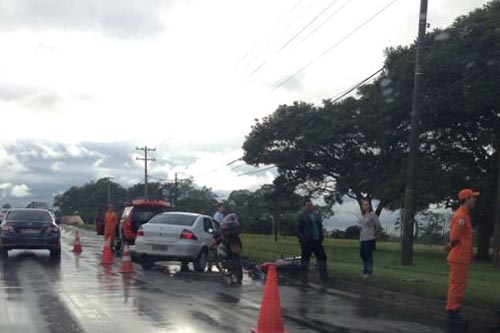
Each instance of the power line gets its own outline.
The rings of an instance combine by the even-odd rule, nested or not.
[[[341,93],[334,97],[331,101],[333,103],[335,103],[339,101],[344,97],[351,93],[353,91],[357,89],[362,85],[371,79],[384,70],[385,67],[382,67],[372,74],[358,83],[354,86]]]
[[[398,0],[393,0],[365,21],[360,25],[346,35],[341,39],[332,45],[324,51],[314,59],[302,67],[293,74],[286,79],[281,82],[272,89],[273,92],[278,89],[285,84],[293,79],[300,74],[309,67],[318,61],[341,44],[374,19],[381,14],[386,10]]]
[[[304,37],[296,44],[296,48],[297,47],[300,45],[311,36],[325,24],[331,19],[335,16],[346,6],[351,2],[354,0],[347,0],[347,1],[337,8],[337,10],[327,17],[318,25]]]
[[[278,54],[284,49],[292,42],[303,32],[329,9],[339,0],[333,0],[314,17],[304,26],[294,35],[285,42],[274,54],[275,57]],[[268,63],[268,60],[264,60],[249,76],[251,77],[256,73]]]
[[[265,168],[264,168],[240,174],[237,176],[239,177],[241,176],[253,174],[266,171],[277,167],[275,166],[270,166]]]
[[[263,39],[262,39],[258,42],[240,59],[236,65],[237,66],[240,64],[251,54],[267,39],[265,38]],[[298,0],[296,3],[287,13],[280,21],[275,27],[277,27],[288,18],[288,16],[305,0]]]
[[[313,7],[314,3],[314,1],[312,1],[310,5],[297,16],[295,18],[291,23],[274,38],[267,44],[265,48],[251,59],[244,67],[245,68],[249,67],[256,59],[258,59],[268,46],[273,44],[282,36],[294,25],[295,25],[298,20],[303,17],[305,13],[306,13]]]
[[[169,137],[157,145],[156,145],[154,149],[156,149],[162,145],[172,140],[175,136],[176,135],[173,135]]]

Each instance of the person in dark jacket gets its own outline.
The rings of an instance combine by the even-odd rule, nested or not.
[[[314,253],[318,264],[321,281],[325,284],[328,280],[327,263],[327,257],[323,245],[324,235],[321,215],[317,212],[311,200],[307,200],[303,211],[297,216],[296,231],[301,247],[302,286],[308,287],[308,282],[309,264],[311,256]]]

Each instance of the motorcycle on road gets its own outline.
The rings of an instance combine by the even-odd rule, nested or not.
[[[228,282],[240,284],[243,278],[243,271],[242,267],[241,254],[243,246],[240,237],[241,231],[241,227],[235,214],[230,214],[225,217],[220,229],[220,232],[214,235],[214,240],[213,249],[215,250],[214,259],[214,263],[217,268],[222,274],[223,278],[230,281]]]

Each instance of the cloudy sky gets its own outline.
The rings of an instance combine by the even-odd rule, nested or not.
[[[319,103],[324,98],[333,97],[382,67],[384,47],[412,43],[417,34],[418,0],[106,0],[0,0],[0,44],[2,48],[0,67],[0,191],[1,201],[23,203],[33,199],[52,201],[52,196],[70,186],[110,175],[125,186],[141,181],[142,167],[133,148],[141,146],[159,147],[154,154],[158,161],[150,164],[152,177],[171,180],[175,171],[182,177],[193,176],[198,185],[207,185],[222,194],[237,188],[254,188],[273,179],[272,170],[241,176],[237,176],[253,169],[236,163],[227,168],[225,164],[242,156],[241,145],[255,119],[270,114],[280,104],[303,100]],[[430,0],[429,21],[431,28],[446,27],[456,17],[484,4],[485,0]],[[309,64],[307,68],[285,83],[292,75]]]

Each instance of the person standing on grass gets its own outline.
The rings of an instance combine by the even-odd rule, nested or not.
[[[469,268],[473,260],[473,231],[470,213],[475,207],[480,193],[469,189],[464,189],[458,194],[460,206],[452,218],[449,244],[445,245],[445,250],[449,252],[447,259],[450,268],[449,285],[447,300],[448,324],[455,325],[464,325],[468,322],[460,316],[459,312],[465,298],[468,275]]]
[[[377,216],[373,211],[370,200],[365,199],[362,203],[363,214],[359,222],[361,228],[360,233],[360,255],[363,262],[363,277],[366,278],[371,277],[373,273],[373,252],[375,248],[376,242],[376,236],[378,232],[382,230],[379,220]]]
[[[301,282],[303,287],[308,287],[308,282],[309,264],[311,256],[314,252],[319,268],[320,278],[323,284],[328,283],[327,257],[323,245],[324,235],[322,222],[322,218],[319,212],[315,211],[315,208],[311,200],[306,200],[304,210],[297,216],[296,231],[301,247],[301,263],[302,277]]]

